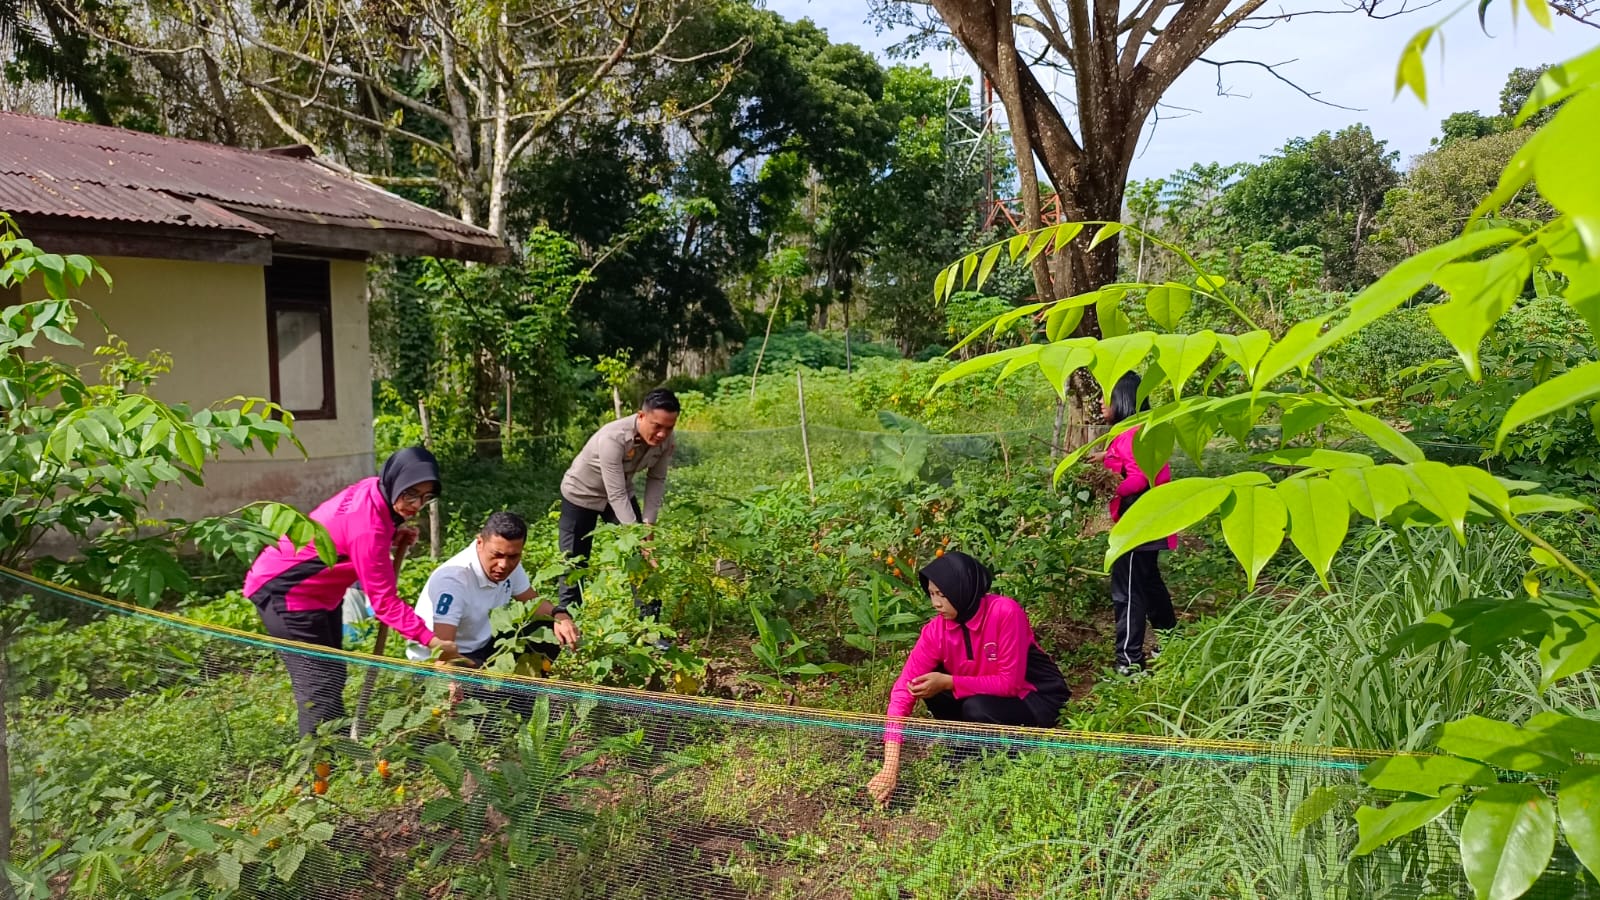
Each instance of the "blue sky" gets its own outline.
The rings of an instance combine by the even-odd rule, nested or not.
[[[1132,173],[1136,179],[1161,176],[1199,162],[1254,161],[1280,147],[1286,140],[1363,122],[1400,154],[1403,167],[1413,155],[1426,151],[1444,116],[1462,110],[1496,111],[1500,89],[1510,69],[1567,59],[1600,44],[1600,31],[1560,19],[1550,33],[1523,19],[1518,27],[1511,26],[1508,3],[1496,1],[1489,12],[1490,38],[1478,28],[1474,4],[1445,25],[1442,60],[1438,38],[1428,52],[1429,103],[1425,108],[1409,92],[1395,99],[1392,80],[1400,51],[1417,31],[1440,20],[1452,7],[1442,5],[1382,21],[1358,15],[1311,16],[1265,30],[1234,33],[1206,55],[1215,59],[1254,59],[1276,63],[1296,60],[1279,71],[1332,102],[1361,110],[1353,112],[1317,104],[1253,67],[1235,66],[1223,70],[1223,84],[1235,97],[1217,97],[1216,69],[1201,64],[1187,72],[1167,95],[1170,103],[1197,111],[1171,113],[1184,118],[1164,118],[1152,135],[1148,126]],[[877,34],[861,0],[767,0],[767,8],[791,19],[808,17],[828,31],[833,41],[853,43],[880,53],[900,37],[893,33]],[[923,56],[938,74],[971,74],[975,71],[959,52]],[[1336,7],[1339,0],[1280,5],[1283,9]]]

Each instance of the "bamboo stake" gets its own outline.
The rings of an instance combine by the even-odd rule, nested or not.
[[[797,369],[797,387],[799,407],[800,425],[802,444],[808,478],[808,482],[811,500],[815,501],[815,480],[807,433],[804,391],[803,384],[803,373]]]

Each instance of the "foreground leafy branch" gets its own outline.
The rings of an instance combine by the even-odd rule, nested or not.
[[[190,543],[215,556],[231,554],[248,561],[264,545],[286,534],[299,545],[314,542],[330,563],[335,552],[325,530],[291,507],[271,501],[248,505],[228,515],[189,522],[178,520],[148,521],[146,509],[153,491],[175,483],[203,484],[205,465],[226,447],[245,452],[258,446],[272,452],[284,441],[305,452],[291,430],[292,417],[278,406],[260,398],[237,397],[198,411],[157,401],[147,390],[170,364],[160,353],[134,358],[115,337],[94,352],[102,362],[97,383],[87,380],[77,368],[48,355],[53,347],[77,349],[84,346],[73,334],[82,305],[68,294],[96,276],[110,286],[111,277],[88,257],[51,255],[20,236],[11,220],[0,213],[0,288],[21,285],[34,276],[41,277],[47,298],[0,309],[0,566],[16,568],[30,563],[47,534],[72,538],[82,555],[72,561],[53,563],[54,576],[112,591],[142,603],[155,603],[169,589],[183,589],[189,577],[176,561],[177,548]]]
[[[1135,427],[1134,454],[1141,468],[1154,472],[1179,448],[1200,466],[1219,433],[1250,450],[1262,431],[1277,430],[1275,447],[1249,456],[1252,463],[1287,473],[1276,481],[1263,470],[1185,478],[1155,488],[1112,529],[1106,558],[1218,514],[1226,543],[1252,584],[1287,539],[1327,586],[1333,560],[1350,535],[1352,512],[1384,529],[1446,528],[1464,545],[1471,521],[1499,522],[1527,541],[1531,563],[1522,600],[1477,599],[1435,613],[1393,638],[1385,653],[1393,657],[1456,641],[1478,654],[1500,654],[1515,640],[1535,647],[1542,669],[1541,690],[1593,666],[1600,657],[1600,587],[1594,575],[1533,529],[1534,516],[1587,508],[1583,502],[1543,492],[1540,485],[1432,460],[1408,436],[1368,411],[1373,401],[1340,397],[1313,373],[1319,356],[1394,312],[1431,284],[1448,298],[1426,309],[1468,379],[1481,382],[1480,345],[1534,281],[1551,286],[1588,325],[1590,346],[1600,346],[1600,190],[1592,148],[1600,141],[1600,49],[1546,71],[1516,119],[1517,126],[1546,109],[1557,110],[1506,166],[1498,185],[1458,237],[1408,258],[1334,312],[1297,322],[1279,336],[1256,326],[1230,292],[1233,287],[1174,246],[1117,222],[1072,222],[1022,234],[980,249],[944,269],[934,283],[936,301],[985,282],[1001,259],[1023,264],[1086,237],[1091,248],[1125,229],[1174,251],[1192,272],[1188,282],[1119,283],[1073,297],[1013,309],[986,322],[962,343],[1005,331],[1029,315],[1042,326],[1043,340],[953,365],[934,388],[1002,365],[1001,378],[1035,368],[1063,398],[1071,375],[1085,369],[1108,393],[1124,373],[1143,371],[1139,395],[1160,401],[1067,456],[1055,470],[1058,479],[1094,448]],[[1358,856],[1410,834],[1464,803],[1459,842],[1463,866],[1479,900],[1517,897],[1527,892],[1552,861],[1558,829],[1587,871],[1600,879],[1600,765],[1600,722],[1544,712],[1520,725],[1473,716],[1443,726],[1433,738],[1440,756],[1384,759],[1365,770],[1368,787],[1399,795],[1392,803],[1358,809]],[[1600,362],[1588,362],[1519,394],[1497,425],[1497,447],[1516,431],[1585,405],[1600,431]],[[1544,225],[1498,220],[1497,210],[1531,182],[1560,215]],[[1186,312],[1205,300],[1228,308],[1245,328],[1240,334],[1181,330]],[[1346,425],[1388,458],[1329,448],[1317,430],[1329,421]],[[1423,93],[1420,54],[1432,30],[1407,47],[1398,83]],[[1068,337],[1091,305],[1096,310],[1104,337]],[[1132,330],[1129,304],[1136,300],[1157,330]],[[1302,826],[1338,805],[1313,796]],[[1549,21],[1544,0],[1522,0],[1537,21]]]

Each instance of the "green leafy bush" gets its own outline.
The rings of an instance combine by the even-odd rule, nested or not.
[[[797,367],[818,370],[826,368],[846,368],[845,342],[842,334],[822,333],[808,330],[804,322],[793,322],[772,334],[761,358],[761,373],[792,374]],[[896,347],[870,341],[863,332],[852,330],[849,354],[856,365],[869,358],[899,359],[902,355]],[[726,370],[733,375],[748,378],[761,351],[761,341],[752,340],[729,360]]]

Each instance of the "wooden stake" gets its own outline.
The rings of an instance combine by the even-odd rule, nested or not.
[[[430,550],[431,558],[440,559],[442,548],[441,524],[439,509],[439,504],[436,502],[429,505],[429,528]],[[431,444],[429,421],[425,401],[419,398],[418,403],[419,415],[422,433],[422,440],[425,447]]]
[[[359,691],[355,713],[350,726],[349,736],[351,740],[359,740],[362,723],[367,713],[378,672],[376,666],[369,666],[364,674],[362,685]],[[390,630],[388,626],[380,621],[378,625],[374,650],[374,655],[380,657],[385,656],[387,640]],[[397,584],[399,576],[404,567],[405,555],[394,555],[393,566]]]
[[[808,482],[811,499],[815,501],[815,480],[808,440],[803,382],[803,373],[797,369],[797,386],[799,410],[801,439],[808,477]]]

